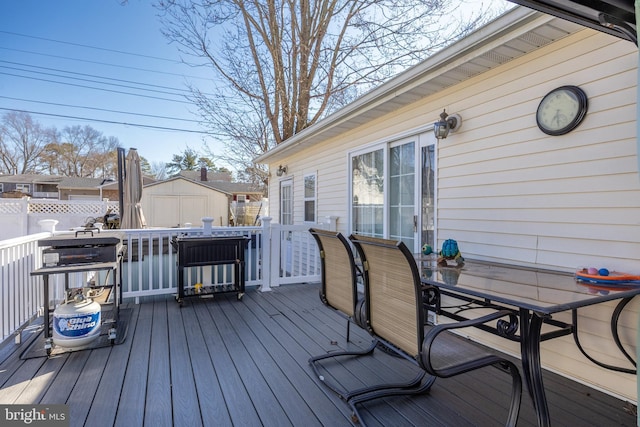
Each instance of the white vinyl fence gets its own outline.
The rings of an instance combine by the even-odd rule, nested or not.
[[[210,231],[212,236],[244,235],[250,238],[245,256],[245,269],[246,287],[255,286],[265,292],[281,284],[298,283],[316,283],[320,281],[319,253],[315,241],[308,231],[311,226],[335,229],[335,219],[326,224],[287,225],[273,224],[269,217],[261,217],[262,226],[238,227],[211,227]],[[20,333],[22,327],[41,313],[44,306],[42,276],[31,276],[31,272],[42,266],[42,249],[37,245],[38,240],[51,236],[51,233],[39,233],[23,237],[0,242],[0,328],[2,341]],[[182,234],[203,235],[205,228],[171,228],[164,229],[120,230],[126,234],[127,249],[122,268],[123,279],[122,284],[123,298],[139,302],[140,298],[156,295],[177,293],[177,256],[170,242],[175,237]],[[185,287],[190,287],[205,280],[210,280],[212,284],[223,283],[230,280],[230,270],[221,269],[217,267],[190,267],[185,275]],[[64,275],[57,275],[50,278],[50,307],[60,302],[63,295]],[[69,283],[73,284],[86,282],[86,276],[70,277]],[[82,275],[86,273],[74,273],[69,276]]]
[[[104,216],[109,211],[118,212],[119,208],[118,201],[99,201],[36,199],[25,197],[21,199],[0,198],[0,236],[0,241],[41,232],[39,220],[52,219],[57,221],[56,230],[69,230],[75,227],[85,226],[88,218],[95,218]]]

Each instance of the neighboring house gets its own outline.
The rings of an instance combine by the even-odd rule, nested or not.
[[[257,162],[270,165],[269,210],[276,223],[325,222],[328,216],[338,216],[338,231],[401,239],[416,253],[424,242],[438,248],[446,238],[457,239],[463,255],[469,258],[568,271],[587,265],[640,274],[640,185],[636,155],[636,82],[638,51],[633,43],[554,17],[517,6],[474,33],[439,52],[257,158]],[[636,377],[599,368],[581,355],[569,336],[541,344],[544,366],[632,401],[637,400]],[[560,136],[547,135],[537,126],[536,113],[541,100],[554,89],[568,85],[580,87],[588,99],[588,112],[577,128]],[[589,346],[606,360],[626,364],[605,338],[614,304],[580,310]],[[445,139],[436,139],[433,128],[443,110],[461,116],[462,126]],[[621,333],[623,342],[634,352],[638,304],[635,300],[627,307]],[[512,354],[519,354],[518,344],[479,333],[473,336]]]
[[[263,192],[252,185],[248,183],[231,182],[232,177],[230,173],[218,172],[213,173],[208,172],[206,168],[201,168],[201,171],[182,171],[177,175],[191,180],[199,182],[220,191],[231,194],[233,198],[232,200],[239,203],[260,201],[263,197]]]
[[[267,213],[266,200],[263,200],[263,191],[248,183],[231,182],[232,177],[230,173],[220,172],[209,173],[204,167],[197,171],[182,171],[177,175],[200,183],[221,192],[226,193],[231,195],[229,210],[229,225],[253,225],[257,223],[258,217]]]
[[[143,187],[142,207],[148,227],[178,227],[190,223],[194,226],[202,226],[202,217],[210,217],[214,219],[213,226],[229,226],[229,212],[232,194],[218,190],[202,182],[190,180],[181,176],[177,176],[166,180],[154,182]]]
[[[69,177],[50,175],[25,174],[17,175],[0,175],[0,192],[3,197],[18,197],[22,195],[38,199],[44,198],[63,200],[99,200],[108,199],[114,201],[119,201],[119,185],[117,180],[97,178]],[[143,186],[156,181],[152,177],[143,176]]]
[[[15,175],[0,175],[0,192],[4,195],[1,197],[7,197],[10,193],[12,198],[22,192],[24,195],[36,198],[58,198],[58,185],[63,178],[62,176],[56,176],[33,174],[19,174]]]
[[[105,183],[100,186],[101,190],[102,198],[106,198],[113,201],[118,201],[120,192],[119,191],[119,185],[118,181],[109,180],[111,181]],[[156,181],[156,180],[152,178],[147,176],[143,176],[143,186],[150,184]]]
[[[114,182],[111,180],[107,180],[100,178],[65,177],[58,183],[59,199],[62,200],[101,200],[106,197],[103,194],[102,188],[105,184]]]

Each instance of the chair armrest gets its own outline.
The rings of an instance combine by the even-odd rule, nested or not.
[[[483,349],[480,345],[456,336],[448,340],[440,346],[436,339],[444,332],[451,330],[477,326],[504,317],[509,317],[509,321],[498,321],[497,328],[500,334],[510,335],[517,326],[517,318],[513,312],[508,310],[501,310],[478,318],[433,326],[426,334],[422,344],[421,366],[429,373],[436,376],[446,378],[481,367],[494,364],[507,359]],[[455,359],[453,363],[449,363],[443,368],[436,367],[433,360],[434,354],[439,350],[446,355],[440,355],[441,360],[445,358],[449,361]]]

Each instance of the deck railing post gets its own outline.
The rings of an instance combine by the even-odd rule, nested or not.
[[[262,283],[260,287],[260,292],[266,292],[271,291],[271,252],[272,230],[271,217],[261,217],[260,219],[262,223],[262,258],[261,262],[262,270]]]
[[[280,285],[281,276],[282,252],[282,246],[283,242],[282,233],[283,225],[277,223],[271,225],[270,232],[270,237],[271,241],[270,248],[270,255],[271,259],[270,264],[270,277],[269,282],[271,287],[276,287]]]

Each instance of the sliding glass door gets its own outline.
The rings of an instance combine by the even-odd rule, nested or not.
[[[351,154],[350,159],[351,168],[350,176],[351,218],[350,217],[351,233],[403,241],[411,251],[419,252],[424,243],[429,243],[435,249],[435,221],[436,207],[435,163],[436,159],[435,138],[427,133],[379,145]]]

